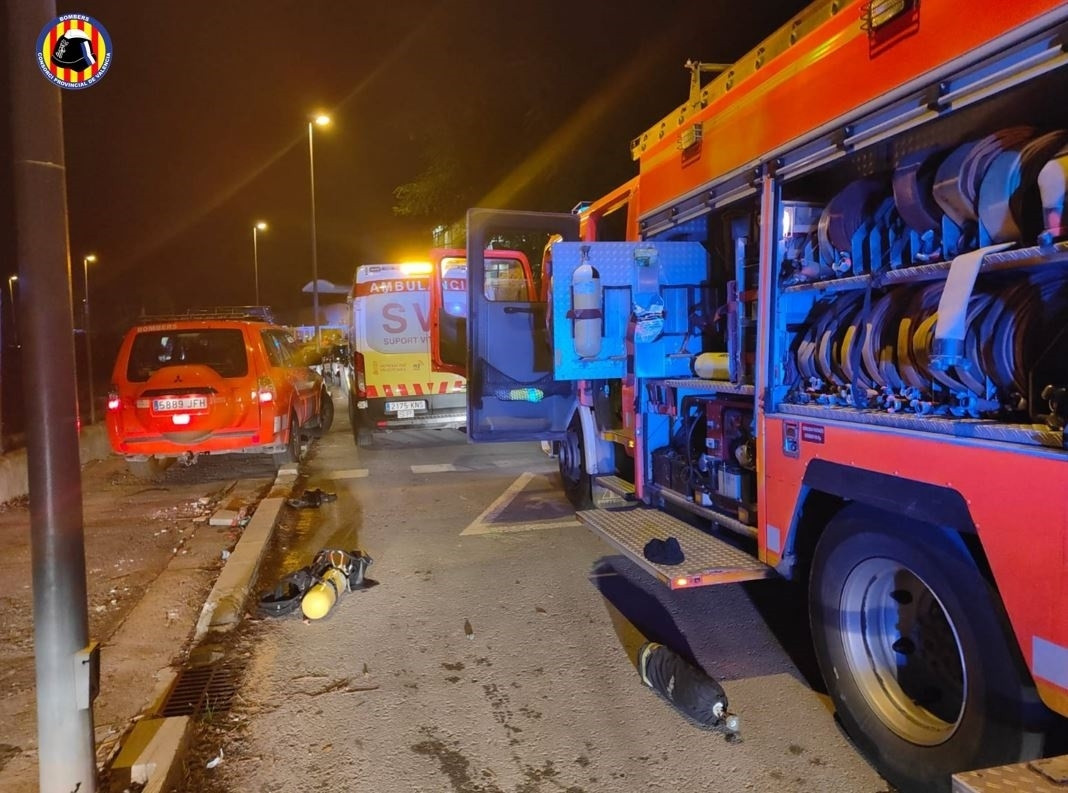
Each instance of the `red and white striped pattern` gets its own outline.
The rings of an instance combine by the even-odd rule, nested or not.
[[[366,393],[367,398],[422,396],[438,394],[461,392],[467,387],[464,379],[457,379],[451,382],[445,381],[437,383],[412,383],[386,384],[378,386],[371,385],[367,386]]]

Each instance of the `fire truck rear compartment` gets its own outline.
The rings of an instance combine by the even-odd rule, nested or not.
[[[774,278],[779,286],[776,323],[786,334],[771,391],[774,404],[789,412],[1062,448],[1068,402],[1068,220],[1062,224],[1068,168],[1068,109],[1048,98],[1064,94],[1068,80],[1062,68],[1012,90],[840,158],[818,170],[794,176],[783,182]],[[755,230],[758,213],[755,199],[748,199],[672,229],[658,238],[705,238],[712,264],[711,301],[740,315],[740,322],[728,318],[726,338],[715,338],[716,328],[701,328],[713,349],[737,347],[735,381],[752,382],[748,364],[755,359],[752,297],[756,286]],[[999,243],[1009,248],[982,256],[977,250]],[[959,273],[971,265],[976,271],[973,285]],[[657,483],[681,491],[676,476]]]
[[[1019,426],[1020,432],[996,431],[997,438],[1061,447],[1068,402],[1064,396],[1068,375],[1068,229],[1062,223],[1068,155],[1068,119],[1063,108],[1047,100],[1066,88],[1061,69],[1017,89],[854,154],[834,166],[783,185],[785,206],[804,198],[802,207],[823,205],[817,222],[792,227],[793,245],[780,248],[793,257],[777,262],[787,329],[792,336],[778,393],[786,407],[846,408],[834,414],[865,412],[863,420],[879,424],[879,416],[954,419]],[[971,264],[963,260],[971,251],[1001,242],[1014,248],[982,258],[971,289],[952,273]],[[919,422],[921,428],[955,431],[936,422]]]

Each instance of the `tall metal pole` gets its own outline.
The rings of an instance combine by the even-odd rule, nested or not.
[[[16,274],[8,277],[9,296],[12,310],[12,325],[14,342],[16,347],[19,346],[19,337],[17,325],[17,319],[18,313],[16,310],[15,303],[14,282],[18,280],[18,275]]]
[[[84,326],[86,342],[87,372],[90,424],[95,424],[96,420],[92,346],[91,341],[90,300],[88,272],[88,263],[97,260],[95,256],[90,255],[83,257],[84,283]]]
[[[255,299],[255,305],[260,306],[260,295],[258,269],[258,232],[267,230],[268,226],[266,222],[262,221],[256,221],[253,225],[253,237],[254,269]]]
[[[7,354],[4,348],[3,333],[4,311],[2,307],[2,289],[0,289],[0,456],[6,451],[3,418],[3,383],[8,381],[10,375],[6,374],[4,370],[7,363]]]
[[[22,307],[19,319],[25,359],[34,363],[24,368],[23,385],[26,410],[28,475],[33,582],[39,784],[40,793],[93,793],[97,788],[92,707],[89,685],[92,663],[85,663],[89,647],[82,498],[76,418],[77,410],[71,276],[68,239],[60,90],[41,76],[35,59],[28,55],[27,42],[35,41],[44,22],[56,17],[55,0],[23,0],[6,3],[15,208],[15,227]]]
[[[314,154],[313,145],[313,121],[309,120],[308,125],[309,163],[311,206],[312,267],[313,289],[313,324],[316,349],[320,349],[319,324],[319,301],[318,278],[317,253],[316,214],[315,205]]]
[[[258,246],[257,242],[258,224],[254,224],[253,227],[254,269],[255,300],[254,305],[259,306],[260,304],[260,293],[258,271]]]

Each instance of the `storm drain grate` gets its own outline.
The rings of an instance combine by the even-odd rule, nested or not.
[[[198,716],[202,714],[225,712],[229,710],[235,693],[236,681],[240,668],[228,663],[194,667],[180,670],[174,684],[160,713],[162,717],[183,716]]]

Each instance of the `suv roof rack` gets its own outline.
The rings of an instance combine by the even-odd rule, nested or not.
[[[194,319],[209,319],[256,320],[271,323],[275,322],[271,308],[267,306],[219,306],[217,307],[188,309],[184,312],[154,315],[143,315],[138,318],[139,322],[154,321],[152,322],[187,320]]]

